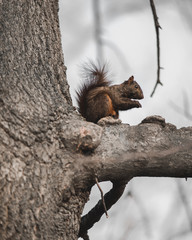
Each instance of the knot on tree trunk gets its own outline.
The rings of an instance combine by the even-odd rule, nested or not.
[[[78,151],[87,152],[91,152],[98,147],[99,143],[100,144],[103,131],[101,127],[97,125],[90,122],[88,122],[77,120],[71,120],[73,121],[69,121],[64,125],[60,125],[59,127],[59,131],[60,137],[62,142],[66,148],[71,150]]]

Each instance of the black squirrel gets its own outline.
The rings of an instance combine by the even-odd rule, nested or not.
[[[76,91],[77,96],[76,98],[78,105],[78,110],[84,118],[88,121],[96,123],[102,118],[109,116],[111,116],[116,119],[119,117],[119,110],[127,110],[133,108],[140,108],[141,104],[137,101],[131,99],[143,99],[144,97],[142,90],[138,83],[134,81],[134,77],[132,76],[121,84],[109,86],[111,82],[107,79],[107,72],[105,69],[105,65],[101,67],[101,66],[97,67],[95,64],[91,63],[92,64],[84,66],[85,77],[85,81],[78,91]]]

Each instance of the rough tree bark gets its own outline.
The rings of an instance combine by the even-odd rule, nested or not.
[[[75,111],[72,105],[65,73],[66,69],[63,60],[58,19],[58,2],[54,0],[35,1],[15,0],[1,0],[0,5],[0,240],[11,239],[49,239],[53,240],[60,239],[70,240],[78,238],[81,215],[84,205],[88,199],[91,188],[95,182],[95,176],[101,181],[127,181],[136,176],[192,177],[192,127],[177,130],[172,124],[165,124],[162,119],[150,118],[137,126],[120,125],[103,127],[84,121]]]

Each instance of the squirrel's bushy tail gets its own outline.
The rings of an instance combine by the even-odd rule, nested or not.
[[[98,87],[109,86],[111,81],[107,80],[107,74],[106,65],[100,66],[99,64],[98,66],[92,62],[83,66],[83,75],[82,73],[83,79],[83,83],[80,87],[76,92],[76,98],[78,106],[78,110],[84,118],[85,117],[86,117],[87,102],[87,98],[88,94],[91,90],[96,88]]]

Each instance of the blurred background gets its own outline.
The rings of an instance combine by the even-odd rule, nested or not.
[[[157,77],[157,53],[155,27],[149,0],[82,0],[74,1],[60,0],[60,23],[65,64],[67,68],[67,77],[74,106],[78,106],[75,99],[75,91],[81,83],[81,65],[90,60],[103,62],[107,62],[110,76],[114,84],[121,83],[133,74],[143,90],[145,98],[141,101],[142,109],[134,109],[120,113],[120,120],[131,125],[139,124],[145,117],[152,115],[160,115],[178,128],[192,126],[192,4],[192,0],[154,0],[160,25],[160,60],[162,69],[160,77],[163,87],[159,84],[152,98],[150,97],[155,85]],[[128,185],[122,198],[109,211],[109,220],[104,216],[89,232],[90,240],[146,240],[192,240],[192,204],[190,200],[192,196],[192,180],[165,178],[134,178]],[[100,198],[100,191],[94,186],[90,198],[85,208],[84,213],[88,212],[97,202]],[[101,183],[104,192],[109,191],[111,183]]]

